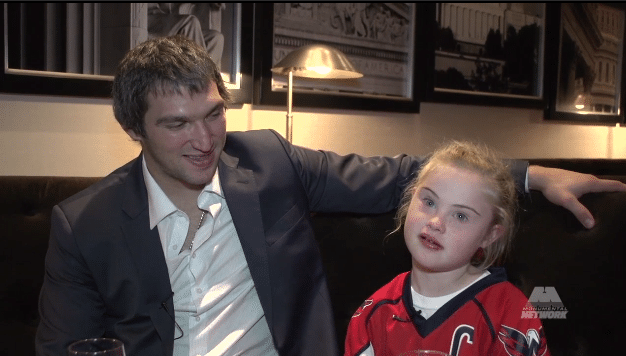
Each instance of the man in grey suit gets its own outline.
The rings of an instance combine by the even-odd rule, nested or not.
[[[355,154],[346,156],[294,146],[271,130],[226,133],[225,112],[229,96],[218,70],[204,49],[183,36],[151,39],[131,50],[122,61],[113,83],[114,113],[122,128],[143,147],[141,155],[91,187],[53,208],[51,236],[46,261],[46,272],[39,305],[41,318],[36,341],[37,355],[61,355],[73,340],[102,336],[122,339],[128,355],[338,355],[338,349],[326,280],[311,226],[310,211],[380,213],[395,209],[403,189],[422,161],[410,156],[364,158]],[[570,208],[582,222],[592,217],[575,197],[590,191],[625,189],[621,183],[570,172],[531,166],[528,180],[529,188],[542,190],[552,201]],[[527,171],[525,162],[515,162],[514,170],[523,188]]]

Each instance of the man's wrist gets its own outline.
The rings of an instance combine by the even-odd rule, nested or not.
[[[529,165],[528,169],[527,190],[536,190],[543,191],[546,185],[549,184],[550,174],[558,169],[552,168],[548,168],[540,166],[534,165]]]

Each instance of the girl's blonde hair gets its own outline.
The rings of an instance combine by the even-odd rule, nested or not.
[[[468,142],[454,141],[437,149],[423,165],[417,177],[408,185],[403,194],[395,217],[396,227],[394,231],[402,231],[411,201],[413,196],[428,175],[439,166],[448,165],[463,169],[467,169],[480,175],[484,178],[489,188],[487,195],[494,208],[494,218],[492,225],[499,224],[505,229],[502,237],[498,239],[483,250],[476,253],[472,259],[471,264],[479,269],[486,269],[497,262],[501,262],[505,257],[510,247],[515,231],[515,216],[517,209],[517,199],[515,182],[510,171],[510,168],[498,154],[484,145]]]

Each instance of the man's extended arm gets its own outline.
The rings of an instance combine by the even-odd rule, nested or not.
[[[586,228],[592,228],[595,223],[593,216],[589,211],[578,199],[586,193],[599,192],[626,191],[626,184],[613,180],[600,179],[592,175],[559,169],[537,166],[528,166],[528,180],[527,185],[528,189],[541,191],[550,202],[568,209]],[[423,159],[401,155],[393,158],[385,157],[378,157],[371,160],[367,158],[367,165],[379,165],[387,168],[386,174],[398,174],[398,187],[406,186],[411,175],[406,172],[418,170]],[[343,156],[336,156],[331,153],[329,158],[337,161],[340,171],[335,172],[335,177],[344,175],[348,173],[356,182],[364,177],[357,173],[356,165],[361,164],[362,157],[351,155],[347,158]],[[522,182],[524,175],[520,173],[520,169],[526,165],[527,161],[512,160],[512,171],[519,188],[524,186]],[[399,195],[400,190],[396,190],[389,197],[389,202],[394,201]],[[387,179],[382,178],[382,187],[391,182]],[[327,167],[332,170],[333,164],[329,162]],[[389,169],[389,161],[393,168]],[[296,148],[296,153],[300,150]]]

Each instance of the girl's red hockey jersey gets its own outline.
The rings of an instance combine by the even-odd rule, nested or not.
[[[532,306],[522,292],[506,280],[506,274],[503,268],[492,268],[489,275],[477,281],[441,307],[430,318],[425,319],[414,308],[411,294],[410,273],[406,272],[398,276],[375,293],[359,307],[353,316],[349,326],[345,346],[345,356],[358,356],[367,350],[370,355],[373,349],[376,356],[388,356],[410,355],[415,350],[436,350],[446,352],[453,356],[548,356],[549,352],[541,322],[533,313],[525,313],[524,318],[522,312],[532,310]]]

